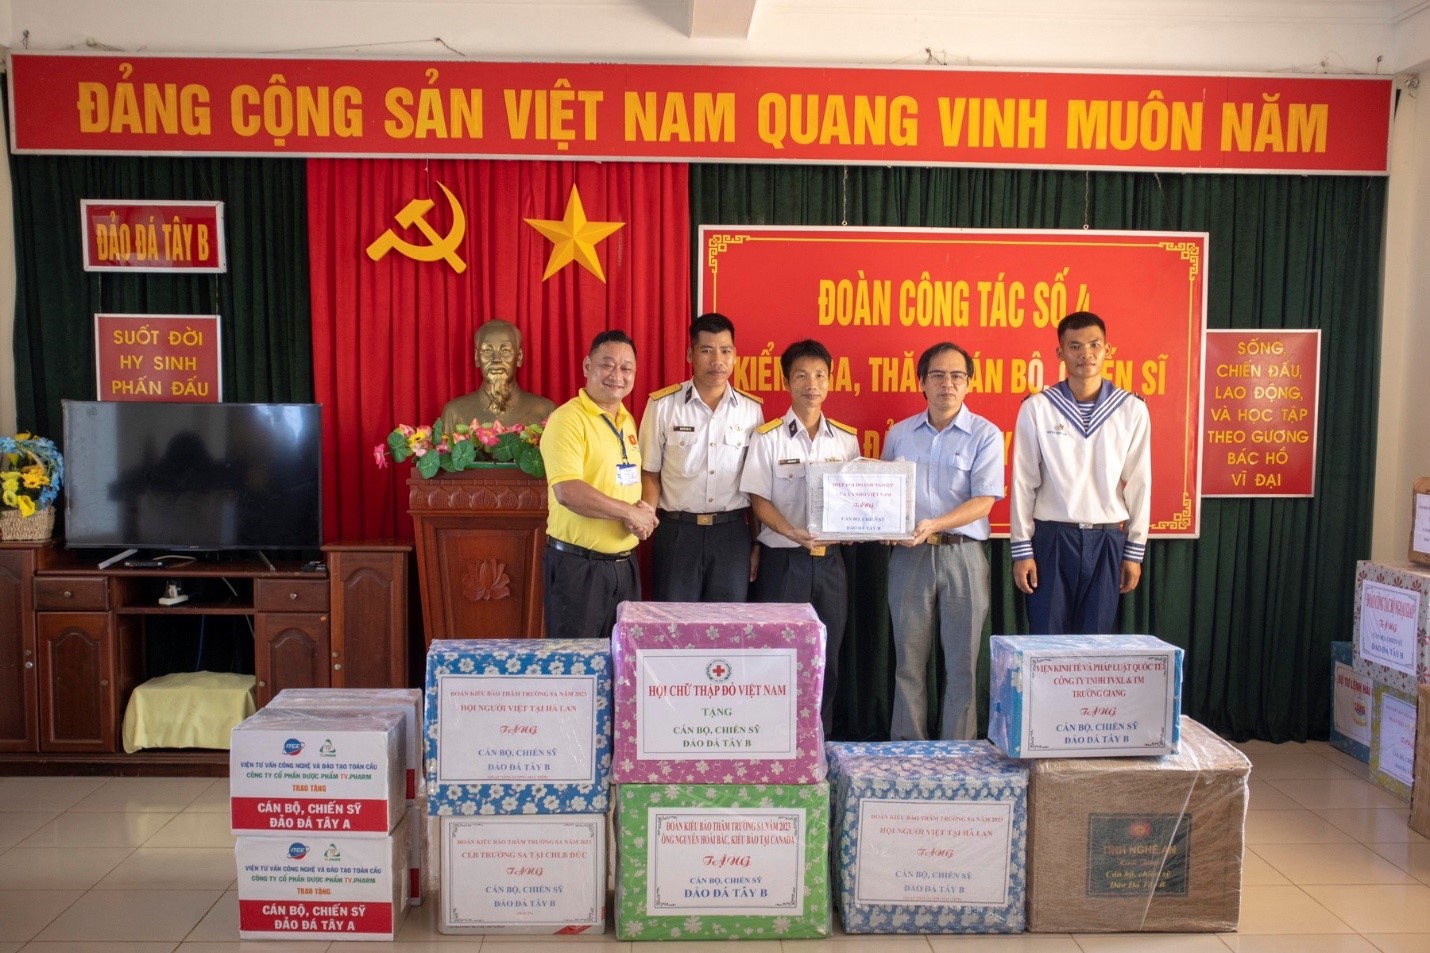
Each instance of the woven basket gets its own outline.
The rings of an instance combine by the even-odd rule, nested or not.
[[[0,539],[7,541],[32,541],[49,539],[53,534],[55,518],[55,511],[52,506],[37,511],[28,518],[22,517],[17,509],[7,509],[0,513]]]

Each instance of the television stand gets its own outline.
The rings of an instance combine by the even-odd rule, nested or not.
[[[93,553],[63,549],[60,539],[40,542],[0,542],[0,774],[149,773],[223,773],[227,767],[227,752],[142,751],[131,755],[122,754],[122,721],[133,686],[165,667],[151,635],[182,646],[186,634],[196,643],[204,632],[204,617],[232,617],[241,621],[227,627],[251,640],[258,705],[286,687],[407,687],[409,683],[408,573],[410,544],[378,541],[329,544],[321,548],[329,571],[324,576],[305,570],[298,558],[262,559],[251,554],[216,565],[203,560],[179,566],[152,558],[142,567],[113,563],[99,570]],[[171,581],[190,599],[166,605]]]

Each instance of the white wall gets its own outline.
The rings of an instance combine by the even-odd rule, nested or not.
[[[759,0],[746,39],[689,38],[690,6],[683,0],[0,0],[0,33],[10,47],[43,50],[110,48],[148,52],[287,53],[397,57],[659,62],[901,64],[1252,71],[1395,73],[1430,60],[1430,6],[1419,0],[1126,0]],[[1404,95],[1395,129],[1386,264],[1380,433],[1373,549],[1378,558],[1403,558],[1409,530],[1408,488],[1415,477],[1430,474],[1430,451],[1419,367],[1430,352],[1430,323],[1422,314],[1430,299],[1430,269],[1422,237],[1430,233],[1430,107],[1415,89]],[[7,181],[0,177],[0,430],[14,430],[14,380],[8,343],[13,297],[13,243]]]

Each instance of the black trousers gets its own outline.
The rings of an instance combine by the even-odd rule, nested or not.
[[[833,726],[833,702],[838,681],[838,661],[848,614],[847,579],[843,556],[837,547],[830,547],[825,556],[815,557],[805,548],[773,548],[760,543],[760,562],[758,576],[752,588],[752,601],[810,603],[826,628],[825,674],[820,710],[825,738],[831,737]]]
[[[640,583],[635,554],[618,561],[559,551],[549,546],[544,550],[542,570],[544,589],[544,625],[546,638],[610,638],[615,623],[617,606],[621,601],[640,601]]]
[[[750,530],[742,518],[708,527],[663,517],[651,538],[653,564],[652,568],[653,600],[665,602],[746,602],[749,588]]]

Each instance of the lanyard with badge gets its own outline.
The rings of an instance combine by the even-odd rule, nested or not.
[[[639,472],[637,467],[629,462],[626,444],[621,432],[606,414],[601,414],[600,417],[616,438],[622,454],[622,462],[616,465],[616,481],[618,486],[630,486],[639,483]]]

